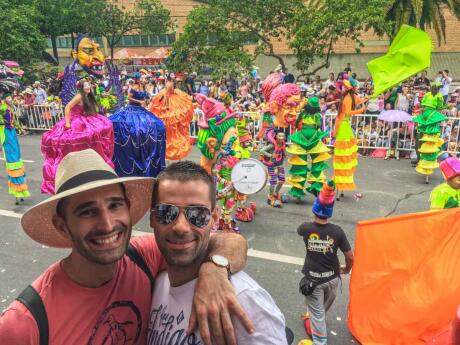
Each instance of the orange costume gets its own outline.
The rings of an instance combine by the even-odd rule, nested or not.
[[[333,137],[336,139],[334,145],[334,156],[333,160],[334,176],[334,180],[338,190],[342,191],[349,190],[355,190],[356,188],[354,181],[354,173],[358,164],[357,157],[357,141],[352,130],[350,122],[351,116],[362,113],[364,112],[365,108],[353,109],[353,96],[355,106],[356,106],[366,101],[353,94],[347,93],[342,100],[342,105],[339,113],[337,117],[333,133]]]
[[[167,81],[164,89],[155,96],[150,103],[149,110],[161,119],[165,125],[166,129],[166,159],[173,160],[179,160],[185,158],[192,148],[190,141],[190,123],[193,117],[193,109],[191,97],[179,89],[174,89],[174,81]]]

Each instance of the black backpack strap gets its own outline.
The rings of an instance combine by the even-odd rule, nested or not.
[[[45,307],[41,298],[37,291],[30,285],[24,289],[16,299],[20,302],[29,310],[36,321],[38,327],[39,335],[39,345],[48,345],[49,341],[49,329],[48,320],[46,312]]]
[[[139,253],[136,248],[129,243],[127,248],[126,255],[144,272],[147,276],[150,281],[150,287],[151,293],[153,296],[154,282],[154,278],[146,262],[142,256]]]

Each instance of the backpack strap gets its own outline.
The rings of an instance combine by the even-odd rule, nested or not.
[[[139,254],[138,250],[130,243],[129,242],[126,254],[147,276],[150,281],[150,287],[151,293],[153,296],[154,284],[154,280],[155,280],[146,262],[143,257]]]
[[[48,345],[49,341],[49,329],[48,320],[45,307],[41,298],[37,291],[30,285],[24,289],[16,299],[20,302],[30,311],[36,322],[38,327],[39,335],[39,345]]]

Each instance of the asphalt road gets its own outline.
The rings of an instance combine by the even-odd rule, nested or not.
[[[246,271],[272,295],[285,315],[288,325],[295,334],[295,344],[306,336],[301,317],[306,310],[303,298],[298,291],[298,282],[301,277],[301,264],[305,255],[305,248],[303,242],[296,232],[297,226],[303,222],[311,220],[312,197],[308,197],[299,204],[291,203],[284,205],[282,209],[273,209],[265,203],[267,189],[250,198],[258,204],[255,222],[241,224],[241,233],[249,241],[250,253]],[[46,198],[40,191],[42,158],[40,151],[40,135],[32,135],[20,138],[22,154],[27,169],[29,188],[33,197],[20,206],[14,206],[14,199],[7,194],[7,184],[5,174],[0,177],[0,221],[2,225],[0,240],[0,311],[4,309],[17,295],[26,286],[45,270],[49,265],[65,256],[68,251],[49,248],[33,242],[23,232],[19,223],[19,216],[29,207]],[[434,174],[429,185],[425,184],[423,177],[419,176],[405,159],[387,161],[360,156],[358,169],[355,178],[363,199],[356,200],[350,193],[336,205],[332,221],[344,229],[352,246],[354,242],[355,224],[361,220],[426,210],[428,206],[429,191],[443,179],[439,171]],[[330,345],[356,343],[347,328],[347,309],[349,276],[342,278],[343,285],[334,304],[327,316]],[[145,219],[134,227],[139,231],[151,231]],[[188,158],[197,161],[199,156],[198,150],[194,149]],[[331,176],[331,171],[327,171],[327,176]]]

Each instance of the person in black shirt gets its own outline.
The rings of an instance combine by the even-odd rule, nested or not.
[[[186,90],[189,95],[192,96],[196,92],[195,81],[196,76],[197,78],[197,74],[196,72],[192,72],[186,79],[185,82],[187,90]]]
[[[324,185],[319,195],[315,201],[312,210],[314,214],[314,221],[301,224],[297,230],[298,234],[303,237],[306,247],[306,255],[304,265],[302,271],[306,280],[313,283],[314,288],[306,297],[306,302],[308,310],[312,337],[314,345],[327,344],[326,313],[335,300],[340,274],[346,274],[350,272],[353,262],[353,252],[345,234],[341,227],[328,222],[328,218],[332,216],[335,198],[335,183],[331,181]],[[338,248],[344,253],[346,265],[341,267],[339,261],[337,254]]]
[[[416,79],[414,85],[416,90],[421,91],[429,91],[430,89],[430,82],[428,78],[427,77],[427,73],[426,71],[422,71],[420,77]]]

